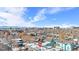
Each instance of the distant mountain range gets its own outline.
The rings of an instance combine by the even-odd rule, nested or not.
[[[13,26],[0,26],[0,29],[16,29],[23,28],[21,29],[26,28],[62,28],[57,26],[58,27],[54,26],[56,27],[25,27]],[[68,27],[71,28],[79,28],[79,27],[74,26],[72,27]]]

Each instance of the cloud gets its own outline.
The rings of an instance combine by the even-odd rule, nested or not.
[[[60,11],[60,8],[44,8],[42,9],[36,13],[36,14],[33,18],[29,17],[31,18],[28,18],[32,20],[29,22],[37,22],[43,20],[45,20],[47,18],[46,14],[48,14],[55,13]]]
[[[55,7],[43,8],[37,12],[35,16],[31,17],[29,17],[29,21],[26,21],[28,20],[24,18],[24,15],[27,15],[28,8],[22,7],[0,7],[0,26],[19,26],[23,27],[21,26],[28,27],[37,27],[39,26],[34,23],[47,19],[45,18],[49,17],[45,15],[48,14],[53,14],[61,12],[66,10],[70,10],[74,8],[67,8]],[[50,27],[53,25],[49,24]],[[54,20],[56,20],[55,18]],[[40,25],[40,27],[41,27],[41,26]]]
[[[32,18],[30,22],[37,22],[45,19],[47,17],[45,15],[46,11],[45,13],[46,9],[41,9],[41,10],[37,12],[35,16]]]
[[[75,7],[47,7],[49,8],[44,8],[37,12],[35,16],[32,18],[30,16],[31,21],[29,22],[37,22],[43,20],[45,20],[48,16],[45,15],[48,14],[54,14],[64,11],[73,9]],[[55,20],[56,20],[56,19],[55,18]]]
[[[27,9],[28,8],[18,7],[0,7],[0,12],[4,12],[13,14],[18,16],[22,16]]]
[[[48,14],[53,14],[53,15],[60,12],[67,11],[74,9],[74,7],[50,7],[48,8],[44,8],[37,12],[35,16],[33,18],[29,17],[31,18],[28,18],[32,20],[30,22],[34,24],[36,22],[43,21],[41,20],[46,20],[47,17],[49,17],[45,15]],[[41,26],[35,25],[35,27],[51,27],[58,26],[63,28],[72,27],[70,26],[74,26],[76,25],[68,24],[63,24],[57,25],[53,24],[51,25],[50,23],[49,25]],[[51,20],[55,20],[54,21],[58,19],[54,18]]]
[[[25,15],[25,13],[24,13],[27,9],[26,8],[22,8],[22,7],[15,7],[15,8],[14,7],[12,8],[12,7],[0,7],[0,26],[21,26],[21,27],[24,26],[25,28],[26,26],[30,26],[31,24],[29,24],[29,22],[25,21],[25,19],[23,18],[23,15]],[[33,25],[33,24],[32,25]]]
[[[54,8],[48,8],[47,11],[48,14],[54,14],[59,12],[62,11],[62,8],[56,7],[52,7]]]
[[[25,23],[23,19],[21,17],[13,15],[14,14],[0,12],[0,17],[2,17],[6,19],[7,20],[2,21],[7,24],[4,25],[11,26],[16,26],[21,24],[21,26],[24,22]],[[2,25],[4,24],[0,24],[1,25]],[[2,18],[2,20],[3,20],[3,19]]]
[[[61,12],[71,10],[75,8],[73,7],[50,7],[52,8],[47,8],[47,13],[50,14],[55,14]]]

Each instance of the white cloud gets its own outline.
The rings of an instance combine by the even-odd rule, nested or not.
[[[36,21],[44,20],[46,18],[45,13],[46,13],[46,9],[43,9],[41,10],[32,18],[30,22],[38,22]]]
[[[19,15],[20,16],[24,14],[24,11],[28,10],[26,9],[28,8],[16,7],[0,7],[0,12],[4,12],[9,13],[16,15]]]
[[[20,17],[18,16],[12,15],[14,14],[0,12],[0,17],[2,17],[6,19],[7,20],[2,21],[7,24],[5,24],[7,26],[16,26],[22,24],[20,25],[25,24],[24,20]],[[3,25],[3,24],[0,24],[1,25]],[[3,19],[2,18],[2,20],[3,20]]]
[[[47,16],[45,15],[48,14],[54,14],[60,12],[61,11],[74,9],[72,8],[62,8],[58,7],[57,9],[57,7],[51,8],[44,8],[37,12],[35,16],[33,18],[29,17],[29,20],[31,21],[25,21],[24,17],[22,16],[25,15],[25,11],[28,11],[28,8],[18,7],[0,7],[0,26],[19,26],[32,27],[38,27],[38,25],[35,25],[35,22],[38,22],[42,20],[45,20]],[[53,25],[50,24],[49,26],[51,27]],[[54,20],[56,20],[55,18]],[[27,13],[26,14],[27,16]]]
[[[55,7],[53,8],[48,8],[47,11],[48,14],[54,14],[59,12],[63,10],[59,7]]]
[[[47,16],[46,15],[46,14],[50,14],[59,12],[61,9],[62,8],[44,8],[39,11],[38,12],[33,18],[30,18],[32,17],[28,18],[32,20],[30,22],[34,23],[32,22],[37,22],[43,20],[45,20]]]
[[[44,8],[39,11],[38,10],[38,14],[37,12],[36,14],[33,18],[29,17],[29,18],[31,21],[30,22],[34,24],[36,22],[38,22],[46,19],[48,16],[45,15],[48,14],[55,14],[61,12],[71,10],[75,8],[73,7],[50,7],[48,8]],[[63,28],[73,26],[68,24],[67,26],[67,24],[55,25],[53,24],[53,28],[55,26],[59,26]],[[52,27],[52,25],[50,23],[49,25],[43,26],[34,25],[36,26],[34,27]],[[55,20],[54,21],[58,19],[54,18],[51,20]]]
[[[52,8],[47,8],[47,13],[49,14],[53,14],[58,13],[64,11],[66,11],[74,9],[74,7],[50,7]]]
[[[61,12],[66,10],[70,10],[74,8],[72,7],[68,8],[70,7],[64,7],[66,8],[62,7],[50,7],[48,8],[44,8],[39,11],[38,10],[38,14],[37,12],[36,14],[32,19],[30,16],[31,21],[29,22],[37,22],[43,20],[45,20],[47,18],[46,14],[53,14]],[[54,20],[56,20],[55,18]]]
[[[9,7],[1,7],[0,10],[0,26],[19,26],[23,27],[21,26],[27,27],[31,27],[35,26],[35,25],[29,22],[25,21],[25,18],[24,20],[23,15],[25,15],[25,13],[24,12],[28,9],[20,7],[19,8],[17,7],[13,8],[11,7],[7,8]]]

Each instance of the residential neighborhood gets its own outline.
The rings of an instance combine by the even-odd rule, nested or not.
[[[0,28],[0,51],[79,51],[79,28],[77,27],[63,28],[58,27],[50,28],[27,28],[25,27],[21,28],[19,27],[15,28],[17,27],[11,28],[12,27],[8,28],[10,27],[6,27],[4,28]]]

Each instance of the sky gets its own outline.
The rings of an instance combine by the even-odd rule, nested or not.
[[[52,27],[57,26],[64,27],[79,26],[79,8],[77,7],[0,7],[0,26],[12,26],[27,27]]]

